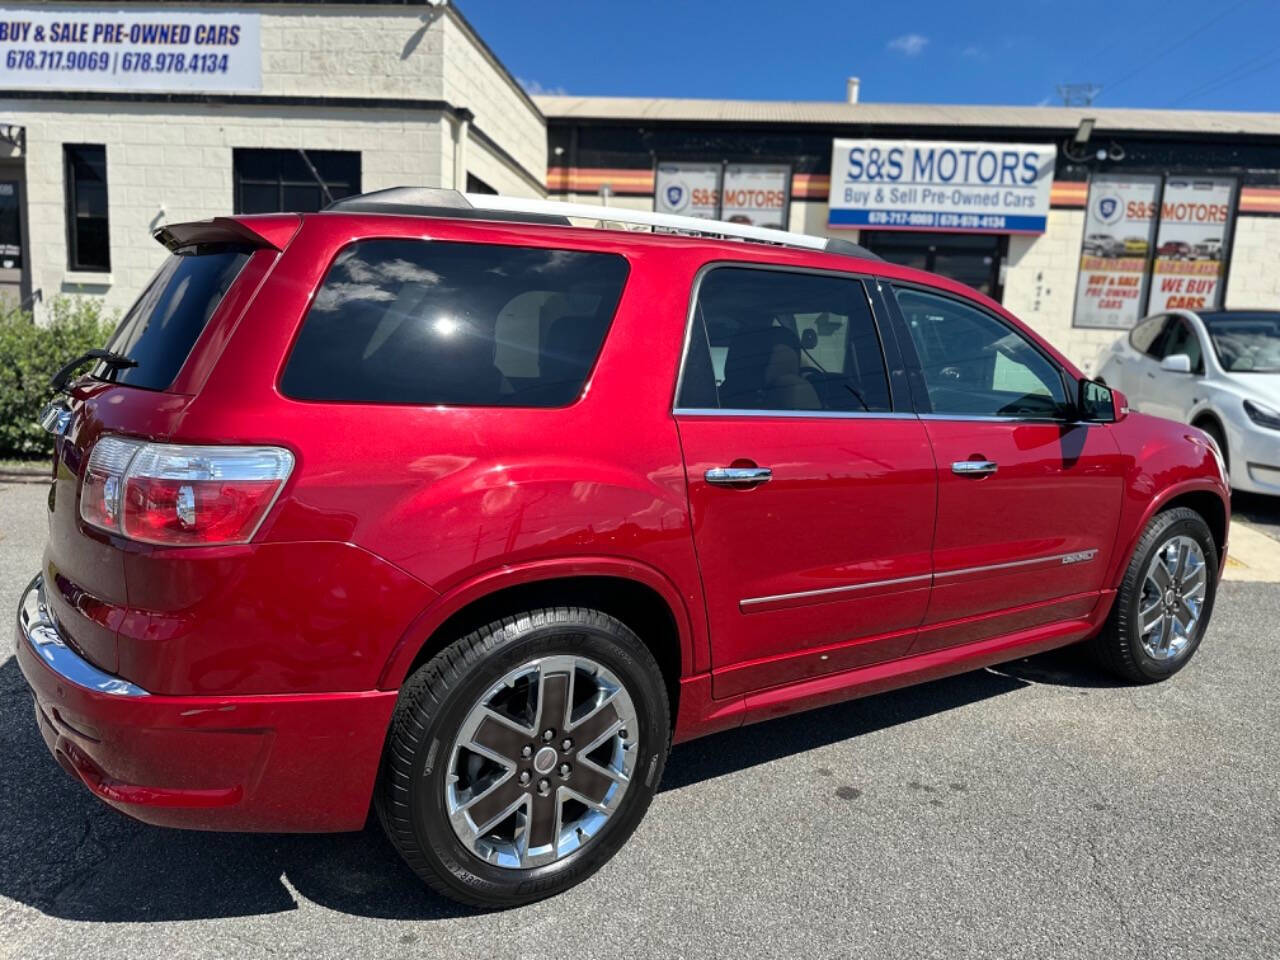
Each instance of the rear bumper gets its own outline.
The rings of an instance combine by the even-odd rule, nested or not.
[[[37,722],[48,747],[61,765],[103,801],[135,818],[155,825],[216,830],[279,831],[334,831],[359,829],[365,822],[385,736],[397,694],[393,691],[366,691],[318,694],[201,697],[156,695],[93,666],[66,645],[43,604],[43,581],[37,576],[22,597],[16,626],[17,660],[34,696]]]

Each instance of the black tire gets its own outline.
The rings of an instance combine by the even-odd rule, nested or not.
[[[434,890],[461,903],[488,909],[512,907],[552,896],[586,879],[613,856],[638,826],[659,784],[670,746],[671,722],[665,682],[653,655],[635,633],[617,619],[593,609],[557,607],[529,611],[496,621],[457,640],[417,670],[405,682],[398,698],[375,795],[375,807],[386,833],[408,865]],[[513,670],[537,658],[560,654],[588,657],[612,672],[622,683],[633,704],[639,728],[639,751],[630,782],[611,817],[585,845],[554,862],[527,868],[502,867],[486,862],[466,847],[449,822],[444,795],[452,745],[468,713],[492,686]]]
[[[1166,679],[1184,667],[1194,654],[1203,638],[1211,617],[1216,596],[1219,558],[1212,534],[1203,517],[1193,510],[1180,507],[1160,512],[1149,521],[1135,549],[1119,589],[1112,609],[1102,631],[1091,642],[1093,652],[1103,667],[1123,679],[1136,683],[1152,683]],[[1193,634],[1180,654],[1168,660],[1157,660],[1148,655],[1142,646],[1139,612],[1143,582],[1148,567],[1157,551],[1175,536],[1189,536],[1199,544],[1206,562],[1206,593]]]

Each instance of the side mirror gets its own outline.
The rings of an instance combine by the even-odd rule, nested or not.
[[[812,350],[818,346],[818,334],[816,328],[810,327],[803,330],[800,338],[802,348],[806,350]]]
[[[1183,374],[1190,374],[1192,371],[1192,364],[1189,356],[1185,354],[1172,354],[1164,357],[1161,361],[1161,369],[1168,372]]]
[[[1128,412],[1127,401],[1121,393],[1093,380],[1080,380],[1076,406],[1081,421],[1106,423],[1119,422]]]

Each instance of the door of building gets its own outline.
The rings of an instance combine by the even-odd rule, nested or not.
[[[904,231],[862,231],[858,242],[889,262],[934,272],[965,284],[997,300],[1001,300],[1000,267],[1007,249],[1007,238],[1000,235],[939,233]]]

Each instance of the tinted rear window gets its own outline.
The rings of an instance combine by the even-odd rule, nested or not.
[[[579,395],[612,319],[628,270],[625,259],[615,254],[400,239],[382,239],[357,242],[342,251],[330,269],[305,318],[282,379],[283,393],[298,399],[384,403],[548,407],[568,405]]]
[[[108,348],[138,362],[136,366],[116,371],[113,378],[118,382],[147,389],[162,390],[170,385],[189,354],[196,340],[251,254],[249,248],[196,246],[182,249],[169,257],[125,316],[107,344]]]

